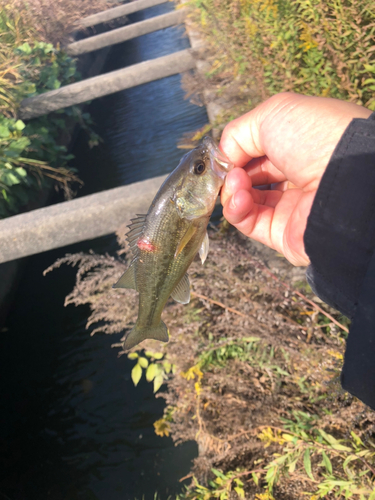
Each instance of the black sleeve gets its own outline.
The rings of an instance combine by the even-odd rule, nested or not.
[[[375,215],[375,112],[367,119],[354,119],[349,125],[338,144],[323,176],[309,216],[304,238],[306,252],[312,262],[307,271],[307,278],[314,291],[318,296],[353,320],[348,340],[342,376],[343,387],[375,409]]]

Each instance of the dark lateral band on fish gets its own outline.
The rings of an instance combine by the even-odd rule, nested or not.
[[[123,346],[124,350],[128,350],[146,339],[155,339],[165,342],[169,341],[169,330],[161,319],[162,310],[170,296],[179,303],[187,304],[190,300],[190,282],[186,272],[198,251],[203,264],[207,256],[209,245],[207,226],[221,187],[227,174],[233,166],[210,137],[205,137],[200,145],[183,156],[178,166],[167,178],[156,195],[146,215],[138,215],[133,219],[126,236],[132,256],[132,260],[128,269],[114,286],[116,288],[131,288],[139,292],[139,304],[138,317],[134,328],[126,334]]]

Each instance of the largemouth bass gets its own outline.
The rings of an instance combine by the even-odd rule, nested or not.
[[[211,138],[205,137],[200,145],[183,156],[179,164],[162,185],[155,197],[146,215],[138,215],[130,224],[127,238],[133,258],[128,269],[114,286],[116,288],[132,288],[139,292],[139,308],[137,321],[134,327],[126,336],[123,347],[126,351],[146,339],[154,339],[166,342],[170,339],[168,329],[161,319],[162,310],[170,296],[179,303],[187,304],[190,300],[190,283],[186,272],[198,252],[203,264],[207,256],[209,245],[207,231],[207,226],[218,195],[227,173],[233,166],[219,149]]]

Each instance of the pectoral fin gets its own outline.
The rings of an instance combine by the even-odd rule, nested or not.
[[[132,289],[137,290],[135,272],[135,268],[134,261],[121,277],[116,284],[113,285],[113,288],[119,288]]]
[[[176,249],[174,257],[176,258],[181,252],[191,239],[195,233],[196,231],[196,227],[192,225],[191,224],[181,239]]]
[[[199,255],[201,259],[202,265],[203,265],[207,257],[209,250],[209,239],[207,231],[206,231],[204,239],[199,250]]]
[[[172,298],[177,302],[184,304],[186,304],[190,302],[190,283],[189,278],[187,274],[184,275],[184,276],[174,289],[171,295]]]

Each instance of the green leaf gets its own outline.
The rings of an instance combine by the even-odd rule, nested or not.
[[[349,455],[345,460],[343,464],[343,469],[345,470],[347,466],[350,462],[358,459],[359,458],[355,455]]]
[[[324,465],[326,469],[329,474],[332,474],[332,465],[328,457],[324,451],[322,451],[322,465]]]
[[[2,182],[8,186],[10,186],[18,184],[21,182],[18,177],[11,172],[9,171],[3,171],[1,177]]]
[[[371,470],[367,469],[365,470],[364,470],[360,472],[359,472],[358,476],[361,477],[369,473],[370,471]],[[346,472],[348,472],[347,470]]]
[[[32,50],[29,44],[28,43],[24,43],[16,48],[17,51],[23,52],[23,53],[28,55],[31,54]]]
[[[347,451],[351,453],[352,449],[346,446],[342,445],[331,435],[326,433],[321,429],[319,429],[319,432],[322,436],[332,447],[334,449],[338,451]]]
[[[0,137],[9,137],[10,133],[9,128],[7,126],[1,125],[0,126]]]
[[[15,150],[21,152],[28,146],[29,146],[31,142],[30,141],[27,137],[20,137],[15,140],[11,140],[13,141],[9,144],[9,148],[13,150]]]
[[[13,126],[14,129],[20,131],[22,131],[25,127],[25,123],[21,120],[17,120]]]
[[[15,168],[16,173],[20,176],[23,177],[27,176],[27,172],[24,168],[20,167],[16,167],[18,168]]]
[[[149,363],[148,364],[148,360],[144,357],[139,357],[138,362],[142,368],[147,368]]]
[[[355,431],[351,431],[351,435],[354,441],[357,446],[361,446],[359,445],[365,446],[363,442],[358,435],[353,432]],[[375,80],[374,81],[375,83]]]
[[[165,372],[168,374],[170,373],[172,365],[168,361],[164,361],[163,364]]]
[[[365,70],[371,72],[375,73],[375,65],[364,64],[364,66]]]
[[[164,354],[160,352],[154,352],[152,355],[153,358],[157,360],[159,360],[163,358]]]
[[[245,493],[243,488],[239,487],[235,487],[234,489],[240,498],[245,498]]]
[[[156,393],[160,388],[163,383],[163,379],[164,380],[162,375],[157,375],[154,379],[154,393]]]
[[[28,95],[33,94],[36,92],[36,86],[34,83],[28,82],[24,82],[23,86],[22,87],[23,91]]]
[[[372,454],[371,453],[369,450],[363,450],[358,452],[357,451],[356,456],[360,457],[364,457]],[[374,456],[373,454],[372,456]]]
[[[246,342],[258,342],[260,341],[260,337],[255,337],[249,336],[251,337],[244,337],[240,340],[242,340]]]
[[[53,87],[51,88],[56,89],[57,89],[61,87],[61,82],[57,79],[55,79],[53,83]]]
[[[220,471],[214,468],[211,468],[211,471],[218,477],[226,481],[229,479]]]
[[[133,360],[138,358],[138,353],[134,352],[128,354],[128,359],[129,359]]]
[[[137,363],[133,368],[131,373],[131,377],[135,386],[138,384],[141,378],[142,374],[142,370],[141,366]]]
[[[266,468],[268,469],[266,475],[265,479],[268,487],[271,492],[272,490],[273,485],[277,482],[279,474],[279,470],[278,466],[274,465]]]
[[[300,454],[298,457],[289,464],[288,470],[289,474],[293,474],[294,473],[297,462],[300,456]]]
[[[157,366],[155,363],[151,363],[148,367],[146,373],[146,380],[149,382],[151,382],[155,377],[157,373]]]
[[[315,480],[312,474],[311,464],[310,453],[310,449],[306,449],[303,460],[305,469],[307,474],[310,479]]]
[[[258,475],[254,472],[253,471],[252,476],[253,480],[256,485],[258,486],[259,482],[259,480]]]

